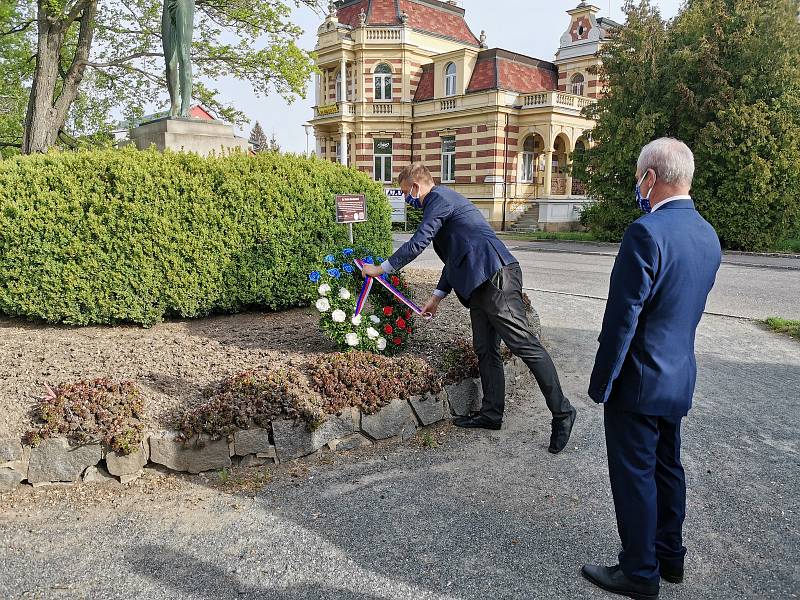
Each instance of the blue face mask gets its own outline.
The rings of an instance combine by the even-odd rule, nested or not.
[[[636,197],[636,201],[639,209],[645,213],[650,213],[652,209],[650,203],[650,196],[652,192],[652,186],[648,193],[647,197],[643,197],[641,193],[641,186],[647,176],[648,172],[646,172],[639,181],[636,185],[635,189]]]
[[[405,200],[408,205],[415,209],[421,209],[422,205],[419,196],[414,196],[411,192],[405,196]]]

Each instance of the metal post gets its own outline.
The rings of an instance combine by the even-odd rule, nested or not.
[[[353,233],[353,223],[348,223],[349,242],[351,246],[352,245],[354,240]]]

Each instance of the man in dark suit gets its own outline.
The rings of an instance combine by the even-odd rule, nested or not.
[[[604,421],[610,479],[622,549],[618,565],[611,567],[584,565],[582,575],[603,589],[633,598],[657,599],[661,577],[676,584],[683,580],[685,548],[682,542],[682,527],[685,515],[685,478],[680,459],[680,426],[691,405],[696,379],[695,334],[722,258],[720,244],[714,229],[697,212],[689,193],[694,172],[694,158],[689,148],[677,139],[661,138],[643,147],[638,161],[636,195],[640,207],[647,214],[627,228],[614,266],[597,354],[588,393],[595,402],[604,404]]]
[[[367,265],[364,270],[365,275],[375,276],[401,269],[420,255],[430,243],[445,265],[437,288],[422,310],[434,316],[442,299],[454,289],[460,301],[470,309],[474,348],[478,357],[484,397],[480,412],[476,415],[454,420],[456,426],[474,428],[501,429],[505,400],[505,379],[499,344],[502,339],[512,353],[521,358],[535,376],[553,416],[549,449],[550,453],[558,453],[565,447],[570,436],[576,412],[562,391],[557,373],[551,358],[533,333],[527,320],[522,291],[522,273],[518,262],[498,238],[479,210],[467,199],[447,187],[435,185],[427,168],[421,163],[415,163],[400,172],[399,183],[409,205],[423,208],[423,219],[412,238],[380,266]]]

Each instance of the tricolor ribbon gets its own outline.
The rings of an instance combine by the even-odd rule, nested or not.
[[[428,321],[433,316],[429,313],[423,313],[422,309],[410,300],[387,279],[385,274],[379,277],[366,276],[356,304],[355,314],[356,316],[360,314],[365,304],[374,281],[378,282],[392,294],[398,300],[412,310],[415,314],[419,315]],[[354,263],[358,266],[359,270],[363,272],[364,261],[359,259],[354,259]]]

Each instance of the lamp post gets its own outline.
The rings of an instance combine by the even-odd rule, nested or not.
[[[306,157],[310,157],[309,137],[311,132],[313,131],[313,125],[312,125],[308,123],[304,123],[303,126],[305,130],[306,136]]]

